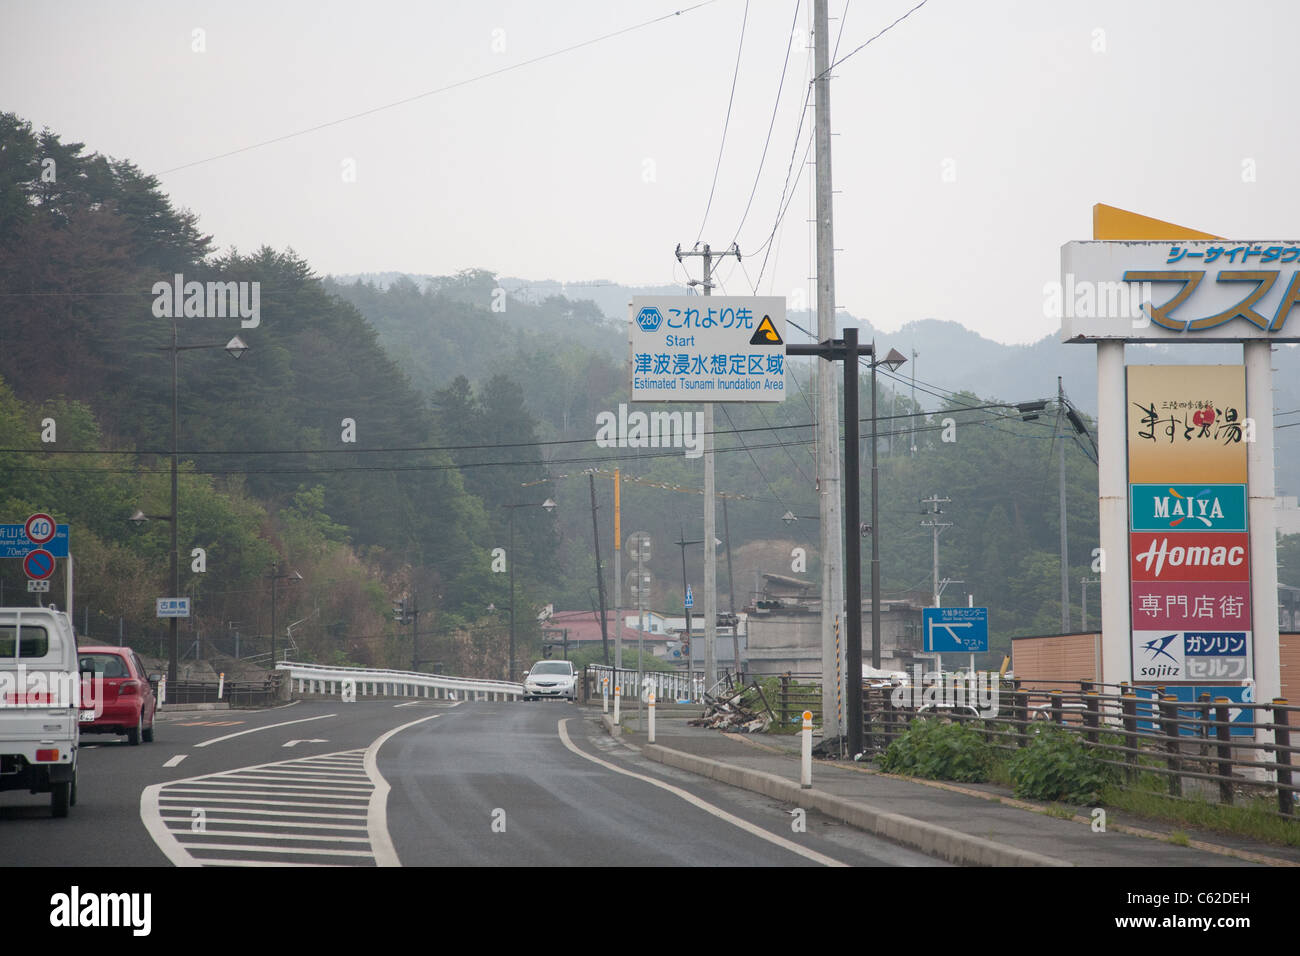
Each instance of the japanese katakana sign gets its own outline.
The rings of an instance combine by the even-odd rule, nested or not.
[[[1300,241],[1075,241],[1062,246],[1062,338],[1066,341],[1121,339],[1128,341],[1241,341],[1251,339],[1300,342],[1300,319],[1293,314],[1300,305]]]
[[[785,395],[785,300],[779,297],[711,296],[634,297],[629,311],[631,400],[635,402],[781,402]]]

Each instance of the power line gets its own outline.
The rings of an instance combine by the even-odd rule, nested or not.
[[[735,243],[746,220],[756,194],[771,140],[783,90],[796,28],[802,0],[796,0],[794,15],[787,41],[787,47],[766,138],[757,168],[753,186],[740,221],[734,233],[732,243]]]
[[[674,17],[683,15],[712,4],[717,0],[702,0],[693,5],[517,63],[458,81],[427,91],[320,124],[161,171],[154,175],[161,176],[219,160],[335,126],[397,107],[434,95],[446,92],[490,78],[512,72],[534,64],[644,28]]]
[[[826,71],[828,73],[878,39],[914,13],[926,4],[929,0],[921,0],[916,5],[873,36],[855,48],[843,57],[833,61]]]
[[[749,0],[746,0],[742,21],[742,25],[727,108],[723,131],[708,201],[697,237],[697,245],[703,234],[714,196],[726,140],[736,87],[748,16]]]

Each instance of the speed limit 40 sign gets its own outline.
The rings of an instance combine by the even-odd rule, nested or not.
[[[30,516],[24,524],[24,531],[28,539],[34,544],[43,545],[53,540],[57,532],[57,525],[51,515],[44,513],[37,513]]]

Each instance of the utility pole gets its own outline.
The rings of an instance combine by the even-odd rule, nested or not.
[[[742,672],[739,646],[738,627],[734,606],[734,587],[732,555],[726,495],[723,496],[724,533],[727,563],[729,598],[729,615],[732,620],[733,661],[738,676]]]
[[[705,670],[705,687],[706,693],[717,679],[716,656],[717,603],[716,572],[717,555],[712,543],[716,537],[716,505],[713,404],[704,402],[704,535],[705,547],[704,560]],[[707,243],[702,248],[684,252],[678,247],[675,253],[679,260],[687,256],[700,256],[703,260],[703,282],[691,281],[691,285],[702,285],[705,297],[711,295],[713,259],[734,255],[740,260],[739,248],[733,243],[724,253],[713,253]]]
[[[1087,588],[1089,584],[1099,584],[1101,579],[1080,578],[1081,590],[1081,609],[1082,613],[1081,622],[1081,630],[1087,632]]]
[[[933,518],[919,523],[924,527],[930,527],[932,531],[933,565],[933,607],[939,607],[941,591],[938,573],[938,539],[943,530],[952,526],[952,522],[940,522]],[[934,515],[938,515],[943,513],[939,505],[943,503],[948,503],[952,499],[945,497],[932,496],[922,500],[922,503],[932,505],[932,509],[926,513]]]
[[[621,542],[621,470],[616,468],[614,472],[614,576],[615,628],[615,669],[621,669],[623,665],[622,658],[622,641],[623,631],[622,608]],[[613,683],[609,691],[613,693]],[[619,681],[616,675],[614,683]]]
[[[909,419],[910,425],[909,435],[910,455],[915,456],[917,450],[915,442],[916,405],[915,392],[915,374],[916,360],[920,354],[912,348],[911,387],[912,413]]]
[[[1059,497],[1060,519],[1060,572],[1061,594],[1061,633],[1068,633],[1070,613],[1067,522],[1065,475],[1065,434],[1062,427],[1065,408],[1062,378],[1058,375],[1058,407],[1056,425],[1056,437],[1060,444],[1059,451]]]
[[[836,705],[838,661],[834,626],[843,609],[843,555],[844,545],[841,503],[838,402],[836,381],[832,361],[825,358],[818,363],[817,428],[818,488],[820,503],[820,549],[822,561],[822,612],[821,621],[823,709],[823,740],[841,735]],[[830,56],[827,0],[815,0],[813,7],[815,130],[816,257],[817,341],[826,342],[836,339],[830,110],[829,82]],[[851,676],[856,688],[860,674]]]
[[[597,582],[600,616],[600,622],[604,663],[607,667],[610,663],[609,654],[608,635],[603,577],[603,570],[601,565],[594,479],[594,473],[588,472],[590,490]]]
[[[412,664],[412,671],[419,671],[418,633],[418,618],[421,613],[418,606],[418,595],[413,595],[409,617],[412,628],[413,651]]]

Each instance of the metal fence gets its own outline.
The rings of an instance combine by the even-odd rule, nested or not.
[[[223,685],[217,681],[178,681],[166,683],[166,704],[185,704],[226,702],[232,707],[261,707],[270,706],[276,702],[280,680],[279,674],[257,681],[225,681]]]
[[[978,688],[953,680],[941,687],[863,687],[864,742],[868,750],[883,751],[918,717],[933,717],[970,724],[993,746],[1012,753],[1025,747],[1048,726],[1079,736],[1102,763],[1118,769],[1122,787],[1133,789],[1163,777],[1162,789],[1176,799],[1193,794],[1231,805],[1240,797],[1270,796],[1279,815],[1294,817],[1300,793],[1300,748],[1295,745],[1300,726],[1300,708],[1281,699],[1265,702],[1219,699],[1180,700],[1161,687],[1138,687],[1079,681],[1035,681],[1033,689],[1015,681],[997,683],[992,709]]]
[[[696,674],[693,681],[685,674],[655,671],[643,671],[638,675],[637,669],[619,668],[597,664],[586,665],[583,675],[583,701],[600,700],[603,694],[603,681],[608,678],[608,693],[612,699],[617,686],[623,699],[638,697],[642,685],[648,682],[655,690],[656,700],[662,701],[685,700],[698,701],[703,693],[703,675]]]

